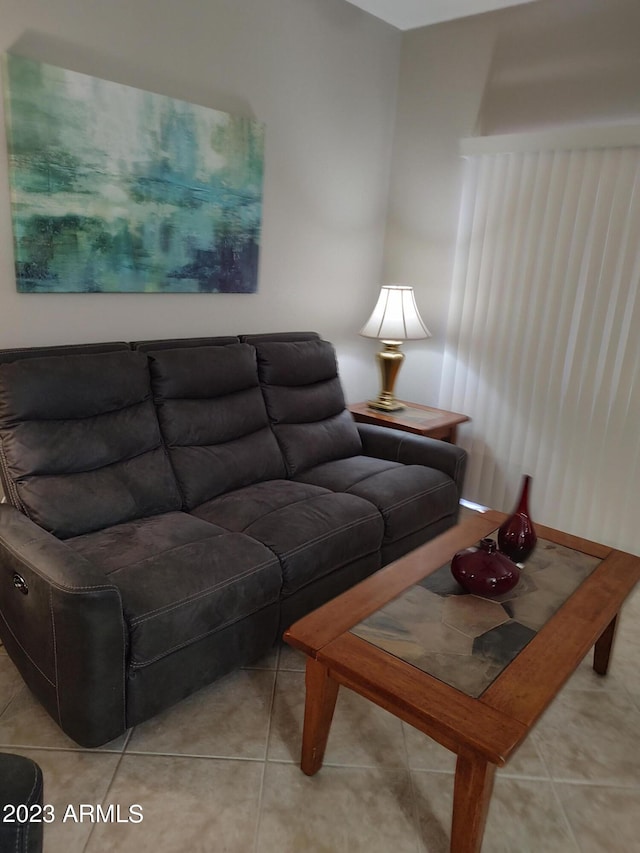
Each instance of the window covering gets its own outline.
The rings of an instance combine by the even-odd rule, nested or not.
[[[473,418],[460,440],[470,453],[465,492],[466,499],[510,511],[525,473],[534,476],[530,502],[533,520],[640,554],[640,146],[612,147],[588,147],[467,154],[451,301],[443,365],[440,406],[469,414]]]

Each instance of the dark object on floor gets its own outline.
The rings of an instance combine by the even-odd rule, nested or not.
[[[41,853],[43,837],[43,778],[41,769],[35,762],[23,756],[5,753],[0,753],[0,853]]]

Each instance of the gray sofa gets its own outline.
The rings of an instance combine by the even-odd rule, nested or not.
[[[355,425],[345,406],[333,348],[314,333],[286,334],[42,348],[0,351],[0,472],[7,503],[0,507],[0,636],[27,684],[63,730],[82,747],[100,746],[222,675],[263,655],[295,619],[456,523],[466,453],[456,446],[370,425]]]

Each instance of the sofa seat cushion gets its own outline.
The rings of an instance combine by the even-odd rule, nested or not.
[[[445,474],[435,469],[419,465],[410,465],[364,456],[355,456],[350,458],[323,463],[296,476],[296,481],[321,487],[363,498],[378,508],[384,521],[384,545],[397,541],[446,517],[457,514],[458,496],[454,482]]]
[[[129,629],[129,657],[132,668],[143,667],[181,648],[216,632],[279,600],[281,573],[278,561],[268,549],[255,540],[238,533],[233,533],[182,512],[172,512],[123,524],[68,540],[67,544],[100,568],[120,592]]]
[[[309,583],[363,557],[378,552],[381,546],[383,527],[379,513],[372,504],[355,495],[337,494],[316,486],[284,480],[275,480],[246,487],[208,501],[194,510],[194,515],[227,529],[246,534],[267,546],[280,559],[283,576],[283,595],[288,596]]]

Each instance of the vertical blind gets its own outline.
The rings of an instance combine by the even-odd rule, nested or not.
[[[532,474],[531,510],[535,521],[640,554],[640,146],[613,148],[533,151],[471,155],[467,159],[441,388],[440,405],[473,417],[461,440],[470,454],[464,497],[506,511],[513,507],[523,473]]]

